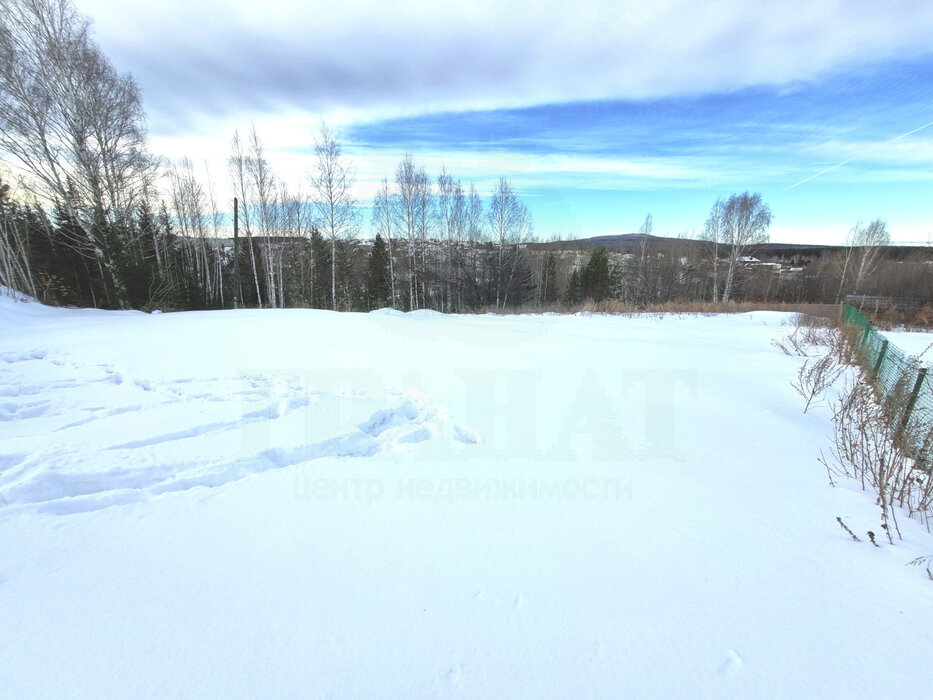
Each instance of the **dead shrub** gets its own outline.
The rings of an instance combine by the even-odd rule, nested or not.
[[[829,472],[859,481],[863,489],[872,488],[877,495],[876,502],[881,510],[882,527],[889,541],[893,543],[891,526],[900,538],[896,515],[896,507],[907,509],[909,517],[917,514],[929,526],[929,519],[933,512],[933,480],[926,462],[914,452],[909,454],[899,421],[891,419],[892,406],[878,402],[873,387],[858,376],[847,382],[838,400],[833,404],[834,430],[831,463],[823,460]],[[927,437],[927,443],[933,442],[933,438]]]
[[[817,405],[821,396],[840,378],[845,371],[846,367],[837,363],[834,357],[830,352],[813,361],[808,358],[799,369],[796,382],[792,381],[791,386],[805,399],[804,413],[806,413],[812,405]]]

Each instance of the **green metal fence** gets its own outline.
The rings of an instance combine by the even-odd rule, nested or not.
[[[874,382],[880,399],[915,457],[929,461],[933,432],[933,377],[928,377],[927,370],[916,357],[908,355],[877,331],[868,320],[853,306],[844,303],[842,307],[842,324],[855,329],[858,357],[863,368]]]

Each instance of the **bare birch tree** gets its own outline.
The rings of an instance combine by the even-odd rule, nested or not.
[[[312,196],[318,228],[331,241],[332,300],[333,310],[337,310],[336,276],[337,260],[337,242],[356,234],[358,227],[358,218],[357,203],[353,192],[354,176],[352,168],[342,156],[340,143],[323,122],[319,135],[315,142],[316,164],[311,176]]]
[[[393,255],[393,234],[394,228],[393,201],[389,186],[388,180],[384,178],[374,200],[372,215],[372,224],[376,234],[381,235],[387,244],[387,250],[389,270],[389,280],[391,303],[393,309],[397,308],[396,285],[396,279]]]
[[[396,177],[397,197],[395,201],[396,205],[394,210],[399,230],[406,240],[407,276],[409,290],[409,311],[418,309],[417,296],[418,280],[416,276],[417,242],[418,221],[417,210],[418,189],[419,173],[410,154],[406,154],[396,169]]]
[[[496,247],[495,278],[495,303],[497,311],[506,306],[517,269],[517,246],[527,241],[533,229],[531,218],[526,206],[518,200],[507,178],[500,178],[497,186],[493,193],[487,218],[490,231]]]
[[[275,178],[264,152],[264,148],[254,125],[251,125],[249,141],[249,155],[246,162],[247,173],[252,185],[252,191],[255,197],[253,219],[261,235],[260,255],[265,276],[266,300],[270,308],[281,305],[277,294],[278,286],[276,282],[277,258],[279,254],[279,248],[274,239],[277,227],[276,217],[277,213]]]
[[[654,301],[650,293],[651,283],[650,276],[649,243],[653,230],[653,217],[649,212],[639,230],[639,253],[637,275],[637,281],[638,297],[643,301]]]
[[[458,259],[463,242],[465,210],[465,198],[461,184],[443,168],[438,178],[438,205],[440,222],[444,236],[445,252],[444,297],[445,309],[448,313],[454,309],[454,295],[459,306],[460,288],[460,274],[461,266]]]
[[[712,301],[716,304],[719,300],[719,284],[718,277],[719,245],[724,241],[725,217],[725,203],[721,198],[717,198],[706,221],[702,239],[712,244],[711,259],[712,257],[713,287]]]
[[[876,269],[882,258],[884,247],[890,245],[891,239],[885,222],[877,218],[865,227],[860,220],[849,232],[846,239],[846,247],[837,300],[841,301],[844,286],[849,272],[853,273],[853,294],[861,293],[863,283]]]
[[[419,277],[421,281],[420,291],[422,308],[429,308],[428,283],[429,279],[427,254],[428,248],[428,242],[432,237],[436,216],[435,204],[430,180],[424,168],[418,168],[416,182],[416,219],[417,225]]]
[[[248,159],[237,131],[235,130],[231,141],[231,155],[228,160],[228,167],[234,194],[238,198],[240,206],[239,211],[243,225],[243,230],[246,236],[258,307],[262,308],[262,298],[252,236],[250,213],[253,191],[248,173]]]
[[[130,75],[119,75],[89,36],[89,20],[77,13],[67,0],[0,0],[0,150],[28,176],[26,182],[40,198],[61,202],[75,201],[75,193],[87,208],[103,212],[109,221],[126,221],[154,176],[154,164],[147,154],[144,115],[138,88]]]
[[[40,199],[66,208],[70,217],[82,228],[85,241],[75,242],[74,251],[94,256],[110,303],[119,307],[126,303],[126,289],[121,278],[118,257],[137,242],[127,238],[134,229],[128,224],[155,175],[155,162],[147,155],[144,114],[138,88],[130,75],[119,75],[89,36],[89,20],[76,12],[68,0],[0,0],[0,155],[24,176],[23,184]]]
[[[28,238],[23,219],[19,214],[18,208],[10,196],[10,187],[0,176],[0,285],[5,286],[9,294],[14,294],[16,289],[37,297],[37,288],[30,268]]]
[[[219,254],[222,248],[221,241],[221,227],[223,223],[223,216],[219,210],[215,192],[215,188],[208,163],[205,159],[204,168],[207,186],[206,193],[210,224],[212,257],[214,266],[213,279],[215,286],[215,294],[219,300],[221,307],[225,306],[223,282],[223,257]]]
[[[741,261],[755,246],[768,242],[768,231],[772,217],[770,208],[762,202],[760,194],[751,194],[747,192],[740,195],[731,195],[724,205],[724,240],[728,253],[728,264],[722,298],[722,303],[728,303],[733,290],[736,270]]]
[[[180,237],[181,268],[178,272],[182,278],[175,281],[182,286],[195,284],[204,303],[210,306],[223,304],[222,273],[222,262],[219,252],[219,241],[216,236],[217,214],[213,207],[210,193],[213,187],[208,178],[208,187],[206,191],[197,175],[190,159],[184,158],[167,169],[167,174],[171,207]]]

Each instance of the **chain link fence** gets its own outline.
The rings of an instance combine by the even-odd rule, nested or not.
[[[914,458],[923,462],[926,468],[933,467],[931,451],[933,447],[933,379],[928,375],[928,371],[916,357],[908,355],[877,331],[866,317],[857,308],[845,303],[842,307],[842,325],[852,330],[858,358],[861,365],[873,382],[880,400]]]

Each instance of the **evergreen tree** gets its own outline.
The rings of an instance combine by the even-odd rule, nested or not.
[[[93,246],[84,229],[71,212],[71,208],[55,203],[53,213],[53,226],[47,233],[50,237],[52,255],[47,264],[46,272],[50,289],[57,290],[51,296],[51,300],[62,305],[91,306],[96,307],[105,303],[106,297],[103,282]]]
[[[332,308],[332,289],[331,285],[332,277],[332,265],[331,248],[316,228],[311,233],[311,240],[313,264],[311,308]]]
[[[131,308],[150,308],[154,304],[162,306],[159,266],[156,257],[156,227],[155,218],[150,205],[146,202],[138,208],[136,220],[128,224],[120,225],[125,230],[118,236],[124,241],[128,242],[119,261],[118,272],[126,292],[126,300]]]
[[[371,308],[379,308],[387,306],[391,296],[389,262],[388,250],[385,241],[378,233],[375,238],[368,262],[366,287],[368,298]]]
[[[156,216],[148,200],[144,200],[137,210],[136,225],[139,246],[143,259],[155,262],[158,267],[160,263],[160,252],[158,246],[159,231]]]
[[[608,260],[608,255],[606,249],[601,247],[593,251],[589,261],[583,272],[581,282],[583,297],[598,302],[608,298],[611,290]]]
[[[365,274],[366,263],[365,258],[359,261],[355,260],[354,247],[349,241],[338,241],[336,245],[331,240],[331,250],[336,253],[336,264],[332,266],[332,273],[335,273],[334,281],[338,287],[336,295],[338,303],[337,310],[348,311],[367,308],[365,284]]]
[[[582,302],[584,298],[584,292],[580,273],[575,268],[571,273],[566,298],[568,303],[574,304]]]

